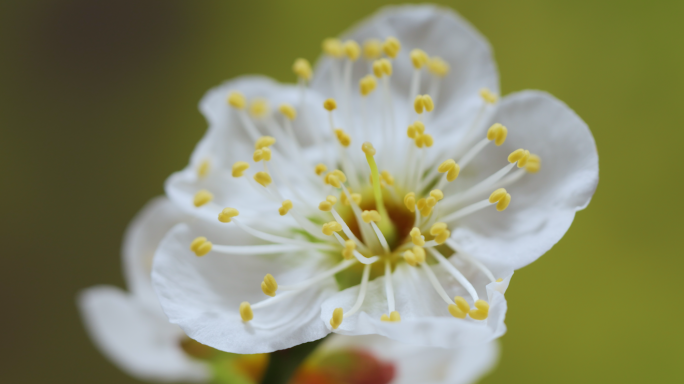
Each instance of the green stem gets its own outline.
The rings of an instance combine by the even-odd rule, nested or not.
[[[295,372],[301,364],[315,349],[324,338],[311,342],[302,344],[288,349],[276,351],[270,354],[270,362],[262,380],[261,384],[285,384],[289,382]]]

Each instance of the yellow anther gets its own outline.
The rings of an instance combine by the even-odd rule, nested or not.
[[[439,173],[443,173],[447,172],[453,168],[457,165],[455,161],[452,159],[448,159],[439,165],[438,170]]]
[[[448,308],[449,311],[452,316],[463,319],[467,316],[470,311],[470,307],[466,300],[462,297],[458,296],[454,298],[455,304],[450,304]]]
[[[247,162],[239,161],[235,163],[234,162],[232,169],[232,176],[235,177],[239,177],[243,176],[245,170],[247,170],[250,166]]]
[[[370,94],[376,88],[377,84],[376,78],[372,75],[365,75],[360,81],[359,85],[362,96],[366,96]]]
[[[522,149],[518,149],[514,151],[508,156],[508,160],[511,164],[512,163],[518,162],[518,167],[523,167],[519,164],[523,163],[523,166],[526,162],[529,155],[529,151]]]
[[[434,141],[433,137],[429,134],[425,134],[421,136],[422,142],[424,145],[424,146],[429,148],[430,147],[434,144]]]
[[[541,160],[539,156],[534,154],[530,154],[525,165],[525,170],[530,173],[536,173],[540,170],[541,164]]]
[[[491,140],[495,140],[495,143],[498,147],[504,143],[507,136],[507,128],[499,123],[494,123],[488,130],[487,135],[487,139],[491,141]]]
[[[414,49],[410,52],[410,56],[413,66],[417,69],[421,69],[424,65],[428,63],[429,59],[428,55],[422,50],[420,49]]]
[[[210,252],[212,248],[212,243],[208,241],[206,237],[197,237],[191,242],[190,249],[199,257],[203,256]]]
[[[279,111],[290,120],[294,120],[295,119],[297,114],[295,108],[289,104],[281,104],[279,108]]]
[[[423,147],[425,143],[424,142],[424,136],[426,135],[420,135],[416,137],[414,141],[416,146],[416,147],[421,148]]]
[[[438,189],[435,189],[430,192],[430,196],[434,198],[435,198],[436,201],[439,201],[443,199],[444,197],[444,195],[442,191]]]
[[[326,38],[322,44],[323,51],[327,54],[336,58],[340,58],[345,54],[342,47],[342,43],[339,39],[335,38]]]
[[[362,220],[366,223],[374,222],[378,222],[382,219],[381,218],[380,214],[375,210],[366,210],[362,212]]]
[[[494,123],[487,131],[487,140],[494,140],[499,132],[499,130],[504,126],[498,123]]]
[[[494,203],[499,201],[503,199],[507,193],[506,189],[504,188],[500,188],[492,192],[492,193],[489,198],[489,203]]]
[[[363,44],[363,53],[365,58],[369,60],[374,60],[380,57],[382,50],[382,42],[377,39],[367,39]]]
[[[426,217],[430,216],[430,215],[432,212],[433,207],[429,206],[426,204],[424,208],[420,210],[421,216]]]
[[[497,211],[502,211],[506,209],[509,205],[511,200],[511,196],[510,194],[506,194],[506,196],[501,200],[497,203],[496,207]]]
[[[415,212],[415,206],[416,202],[415,197],[415,193],[413,192],[409,192],[411,193],[406,194],[404,198],[404,203],[407,208],[410,212]]]
[[[414,267],[418,264],[414,253],[410,250],[408,250],[403,253],[403,257],[406,262],[411,266],[415,266]]]
[[[415,227],[410,231],[410,235],[412,239],[413,244],[417,246],[421,246],[421,247],[425,245],[425,242],[424,238],[421,233],[420,229],[416,227]]]
[[[346,259],[350,259],[355,256],[354,255],[353,253],[356,248],[356,245],[354,241],[350,240],[346,240],[345,242],[344,249],[342,252],[343,257]]]
[[[251,306],[249,302],[242,302],[239,307],[239,311],[241,318],[243,322],[247,322],[253,319],[253,312]]]
[[[376,77],[380,78],[383,76],[383,72],[380,60],[377,60],[373,62],[372,67],[373,72]]]
[[[310,80],[312,76],[312,69],[309,61],[303,58],[299,58],[295,60],[292,68],[293,72],[300,78],[302,78],[306,80]]]
[[[417,209],[420,210],[424,209],[427,205],[426,203],[426,199],[424,198],[420,198],[416,203]]]
[[[388,322],[400,322],[401,320],[400,314],[396,311],[392,311],[388,317],[385,313],[381,317],[381,321]]]
[[[351,137],[342,129],[339,128],[334,130],[334,132],[339,142],[342,146],[347,147],[351,144]]]
[[[434,108],[434,103],[432,99],[429,95],[423,95],[422,97],[423,101],[423,105],[425,109],[427,112],[431,112]]]
[[[437,202],[437,201],[434,197],[430,196],[431,197],[426,198],[426,206],[431,208],[435,206]]]
[[[440,164],[438,168],[438,172],[443,173],[447,172],[447,181],[451,182],[455,180],[458,176],[460,172],[460,167],[453,159],[449,159]]]
[[[208,203],[213,200],[213,196],[214,197],[212,193],[204,189],[199,191],[195,194],[193,201],[194,206],[196,207],[200,207]]]
[[[227,223],[231,222],[232,218],[237,216],[239,215],[239,211],[235,208],[227,207],[228,208],[224,208],[220,213],[219,212],[218,219],[220,222]]]
[[[356,61],[361,53],[361,48],[357,42],[353,40],[346,40],[342,46],[343,51],[344,49],[344,54],[346,55],[348,59],[352,61]]]
[[[362,151],[368,156],[374,156],[376,153],[376,151],[372,144],[369,142],[364,142],[362,145]]]
[[[207,238],[202,236],[195,238],[191,243],[190,248],[194,253],[199,246],[207,241]]]
[[[499,278],[495,281],[498,282],[503,282],[503,278]]]
[[[475,309],[470,309],[469,314],[472,319],[479,320],[485,320],[488,316],[489,309],[489,305],[486,301],[482,300],[478,300],[474,303]]]
[[[328,174],[325,178],[324,181],[326,184],[334,186],[336,188],[341,188],[342,184],[341,180],[336,176],[332,174]]]
[[[414,101],[414,108],[417,113],[422,115],[423,111],[430,112],[434,109],[434,103],[432,99],[429,95],[417,95]]]
[[[272,297],[276,295],[275,294],[278,288],[278,285],[275,279],[271,274],[267,274],[264,278],[262,284],[261,283],[262,290],[264,293]]]
[[[424,109],[422,98],[422,95],[417,95],[414,101],[414,108],[416,112],[416,113],[421,114],[423,113]]]
[[[272,183],[272,179],[270,175],[266,172],[264,171],[259,171],[261,172],[257,172],[254,176],[254,180],[263,186],[266,187]]]
[[[381,172],[380,175],[381,180],[385,182],[386,184],[390,186],[394,185],[394,177],[386,170],[385,170]]]
[[[490,104],[493,104],[497,102],[498,98],[498,96],[490,91],[490,90],[486,88],[482,88],[481,90],[480,88],[480,95],[484,100],[486,102]]]
[[[269,105],[266,99],[260,98],[253,100],[250,106],[249,110],[251,115],[258,118],[265,116],[269,111]]]
[[[422,148],[424,146],[432,147],[433,141],[432,136],[428,134],[424,134],[425,130],[425,126],[421,121],[416,121],[407,128],[407,136],[412,139],[414,139],[415,143],[418,148]]]
[[[435,236],[443,232],[448,229],[447,224],[442,222],[438,222],[434,224],[433,224],[431,228],[429,233],[433,236]]]
[[[343,320],[343,309],[341,308],[337,308],[335,309],[334,309],[332,317],[330,321],[330,324],[333,329],[337,329],[341,324]]]
[[[459,308],[460,309],[466,313],[470,311],[470,307],[466,300],[463,297],[457,296],[453,298],[456,304]]]
[[[423,248],[419,246],[415,246],[411,249],[415,257],[416,261],[416,262],[421,263],[425,262],[426,258],[426,254],[424,248]]]
[[[399,41],[399,40],[394,37],[387,37],[382,46],[383,52],[388,56],[391,58],[395,58],[400,50],[401,49],[401,45]]]
[[[332,210],[334,204],[327,200],[323,201],[324,202],[319,203],[319,210],[326,212],[328,212]]]
[[[457,163],[456,166],[448,171],[447,174],[447,181],[450,182],[454,181],[458,176],[460,171],[460,167]]]
[[[344,172],[343,172],[338,169],[335,170],[329,173],[332,173],[336,177],[341,180],[340,181],[344,183],[346,180],[347,182],[347,176],[345,176]]]
[[[265,147],[269,147],[274,144],[275,144],[276,140],[274,137],[268,136],[262,136],[256,141],[255,146],[255,150],[261,149]]]
[[[498,211],[502,211],[506,209],[510,203],[511,199],[511,195],[507,193],[507,191],[503,188],[499,188],[492,193],[489,198],[489,202],[493,204],[493,203],[497,203],[496,207]]]
[[[390,76],[393,70],[391,62],[385,58],[374,61],[372,67],[374,75],[379,78],[383,76]]]
[[[261,284],[262,291],[267,295],[273,297],[276,295],[276,292],[278,288],[278,285],[275,279],[271,274],[267,274],[264,278]]]
[[[517,165],[518,168],[522,168],[525,167],[529,159],[530,155],[530,154],[529,150],[525,150],[525,152],[522,158],[518,160]]]
[[[425,126],[423,122],[419,121],[415,121],[414,124],[415,129],[416,129],[419,134],[423,134],[425,131]]]
[[[449,64],[439,57],[431,57],[427,64],[428,68],[430,72],[437,76],[443,77],[447,75],[450,69]]]
[[[360,48],[357,42],[352,40],[348,40],[343,43],[343,49],[344,53],[347,57],[349,59],[352,61],[356,61],[358,58],[360,54]]]
[[[450,238],[450,234],[451,234],[449,230],[445,230],[437,235],[436,237],[435,235],[434,241],[439,245],[440,245],[446,242],[446,240]]]
[[[342,183],[346,182],[346,176],[342,171],[338,170],[334,170],[326,174],[324,178],[324,182],[329,185],[331,185],[337,188],[340,188]]]
[[[280,215],[283,216],[287,214],[293,207],[293,202],[292,204],[291,200],[284,200],[282,203],[281,207],[278,210]]]
[[[210,169],[210,162],[207,158],[201,162],[197,168],[197,173],[200,178],[204,177],[209,173]]]
[[[229,95],[227,100],[229,105],[237,109],[243,109],[245,108],[246,100],[243,94],[239,92],[231,92]]]
[[[255,162],[266,161],[270,161],[272,153],[269,147],[263,147],[263,148],[255,150],[253,154],[253,159]]]
[[[320,163],[316,165],[315,169],[315,173],[319,176],[324,173],[327,169],[327,166],[321,163]]]
[[[342,225],[335,221],[333,221],[328,223],[323,224],[322,228],[322,232],[326,235],[329,236],[333,234],[333,232],[337,232],[341,230],[342,230]]]
[[[334,99],[330,98],[325,100],[323,105],[326,110],[331,111],[335,110],[337,107],[336,102]]]
[[[358,193],[350,193],[351,200],[357,205],[361,205],[360,204],[362,200],[362,195]],[[348,206],[350,206],[350,202],[347,198],[346,194],[343,193],[340,199],[342,204]]]

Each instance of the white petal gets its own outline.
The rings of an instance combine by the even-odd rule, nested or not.
[[[175,225],[189,218],[188,214],[184,214],[165,197],[156,197],[146,204],[130,223],[126,231],[123,244],[123,267],[129,290],[152,311],[157,310],[159,315],[163,316],[156,294],[152,288],[151,275],[154,254],[159,243],[167,232]]]
[[[395,377],[392,384],[467,384],[475,382],[494,367],[497,362],[499,354],[499,347],[497,342],[485,343],[462,348],[450,349],[423,347],[418,347],[402,343],[377,335],[351,336],[333,335],[324,341],[320,348],[322,352],[332,352],[338,350],[350,349],[367,351],[384,362],[392,362],[395,368]]]
[[[487,209],[467,217],[454,232],[453,237],[460,242],[467,251],[490,265],[499,263],[515,269],[520,268],[532,262],[549,250],[566,232],[574,219],[575,213],[588,205],[598,183],[598,156],[594,139],[586,124],[565,104],[546,93],[535,91],[525,91],[505,97],[490,123],[499,122],[508,128],[508,138],[502,147],[490,146],[473,161],[472,166],[481,175],[488,176],[507,164],[507,156],[514,150],[521,147],[541,156],[541,170],[535,174],[527,174],[519,181],[507,188],[512,197],[511,205],[503,212]]]
[[[362,310],[359,314],[346,318],[335,332],[345,335],[379,334],[398,341],[418,346],[452,348],[489,342],[502,335],[505,331],[504,319],[506,310],[506,303],[503,293],[495,289],[489,297],[484,289],[477,290],[482,299],[488,299],[490,306],[490,317],[485,321],[476,321],[469,318],[463,319],[456,319],[449,314],[446,303],[439,297],[422,271],[401,263],[396,269],[393,276],[396,310],[400,313],[401,321],[397,323],[379,321],[382,314],[388,314],[383,276],[370,282]],[[322,306],[321,317],[329,327],[329,321],[335,308],[340,307],[346,310],[352,307],[358,294],[359,287],[355,286],[338,293],[324,302]],[[466,291],[449,275],[439,266],[431,267],[450,297],[463,296],[472,303]],[[478,282],[481,277],[472,277],[480,272],[462,270],[471,281]]]
[[[190,359],[179,346],[184,335],[181,330],[153,312],[148,312],[144,306],[118,288],[106,286],[96,286],[82,291],[78,298],[79,307],[89,334],[101,351],[121,369],[131,375],[141,380],[149,380],[169,382],[182,381],[207,381],[210,377],[210,369],[202,363]]]
[[[352,39],[361,44],[369,38],[384,39],[389,36],[397,37],[402,45],[400,53],[393,62],[391,81],[396,108],[405,108],[397,113],[397,122],[403,133],[406,128],[414,96],[409,97],[410,84],[414,68],[409,57],[410,51],[415,48],[423,49],[429,56],[439,56],[450,64],[451,70],[445,78],[437,79],[423,67],[419,93],[424,94],[431,92],[433,81],[440,81],[439,94],[432,94],[436,106],[431,115],[428,131],[449,131],[465,128],[474,118],[482,103],[478,90],[486,87],[495,93],[499,92],[498,72],[488,42],[478,31],[459,15],[450,9],[432,5],[404,5],[383,8],[342,35],[343,40]],[[327,56],[318,62],[312,87],[326,97],[333,97],[335,93],[331,78],[333,65],[340,65]],[[352,92],[359,100],[358,80],[370,72],[367,60],[359,59],[355,64],[352,79]],[[379,88],[375,93],[381,93]]]
[[[260,165],[256,166],[251,162],[255,143],[246,132],[245,127],[238,111],[230,107],[226,101],[229,94],[234,91],[242,92],[249,103],[256,98],[263,98],[268,100],[273,118],[282,125],[273,133],[262,119],[254,123],[260,135],[275,136],[278,141],[273,147],[279,153],[274,153],[273,166],[278,166],[279,170],[294,172],[295,178],[301,177],[301,164],[295,163],[286,155],[284,135],[282,126],[283,118],[278,110],[279,105],[286,103],[293,105],[298,111],[298,116],[293,122],[293,129],[302,145],[310,145],[312,141],[309,132],[309,126],[319,127],[326,122],[321,97],[311,90],[307,92],[304,104],[300,105],[300,91],[296,86],[281,84],[267,77],[255,76],[245,76],[227,82],[209,91],[201,101],[200,108],[208,120],[209,129],[192,154],[190,163],[185,169],[170,176],[166,181],[165,190],[170,199],[188,213],[215,221],[217,212],[208,205],[198,208],[193,205],[193,197],[199,190],[206,189],[214,195],[214,203],[222,208],[240,201],[243,207],[258,207],[265,199],[253,190],[244,178],[234,179],[231,174],[232,165],[238,161],[247,161],[253,166],[244,174],[249,178],[256,172],[262,170]],[[209,169],[206,176],[200,177],[197,171],[204,161],[209,162]]]
[[[243,324],[239,314],[239,305],[244,300],[252,304],[268,298],[260,289],[261,282],[267,273],[273,274],[280,285],[292,284],[306,279],[316,272],[331,265],[324,256],[306,252],[266,256],[244,255],[224,255],[211,252],[199,259],[189,249],[189,245],[196,236],[203,235],[216,244],[248,245],[249,238],[233,227],[222,227],[219,233],[206,226],[197,231],[184,224],[178,224],[163,240],[155,256],[153,271],[153,283],[163,308],[172,323],[178,324],[192,338],[204,344],[224,351],[236,353],[263,353],[290,347],[324,337],[329,332],[319,318],[321,302],[337,290],[334,279],[330,278],[321,284],[293,297],[268,307],[254,310],[254,320]]]

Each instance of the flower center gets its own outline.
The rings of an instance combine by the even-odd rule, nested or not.
[[[415,213],[409,211],[400,199],[387,189],[384,185],[382,191],[386,210],[393,230],[385,229],[385,225],[378,225],[385,237],[391,250],[394,250],[411,238],[407,237],[414,225],[415,217]],[[363,237],[358,224],[354,219],[354,213],[350,207],[346,206],[340,210],[340,214],[345,222],[349,223],[349,227],[353,234],[363,241],[368,242]],[[371,186],[367,186],[360,194],[362,197],[359,206],[362,211],[377,211],[377,206],[376,201],[373,197],[373,191]]]
[[[394,302],[393,272],[400,262],[421,269],[439,296],[444,300],[451,315],[459,319],[486,320],[490,304],[480,298],[474,286],[447,258],[454,255],[475,266],[492,282],[498,281],[487,267],[465,252],[451,236],[451,230],[465,217],[492,206],[503,212],[511,202],[511,196],[504,187],[513,184],[527,173],[536,173],[540,167],[540,158],[521,148],[509,154],[508,164],[471,187],[457,191],[452,186],[460,174],[490,143],[500,147],[506,140],[508,129],[499,123],[490,126],[484,138],[477,139],[482,118],[489,107],[497,101],[497,96],[485,89],[480,92],[482,106],[460,143],[429,156],[435,140],[426,127],[430,114],[436,107],[436,101],[428,94],[421,94],[421,72],[425,67],[433,74],[430,94],[438,95],[440,78],[448,74],[448,65],[440,58],[430,58],[423,50],[415,49],[409,54],[414,70],[411,77],[409,95],[413,107],[406,112],[412,122],[405,131],[395,125],[396,114],[390,83],[392,64],[402,46],[396,38],[388,37],[379,49],[363,48],[372,73],[359,79],[360,103],[351,103],[351,82],[352,66],[360,57],[360,46],[352,41],[325,40],[324,51],[337,60],[330,71],[333,88],[342,101],[338,110],[337,99],[329,98],[322,104],[328,114],[329,136],[309,126],[318,158],[315,164],[302,154],[303,150],[293,131],[292,123],[297,117],[297,109],[288,104],[280,105],[280,119],[269,113],[268,105],[262,98],[252,101],[250,108],[242,92],[230,92],[227,102],[237,114],[244,129],[254,142],[253,162],[239,161],[232,166],[232,176],[244,180],[246,188],[279,205],[278,211],[281,216],[290,215],[299,226],[295,233],[305,233],[304,237],[275,235],[252,227],[238,219],[239,211],[231,207],[222,209],[213,202],[213,194],[206,190],[199,190],[194,198],[195,207],[220,211],[217,218],[224,223],[233,223],[249,234],[270,244],[250,246],[214,245],[204,237],[197,237],[189,247],[199,257],[211,252],[254,255],[309,251],[323,252],[338,260],[337,265],[307,280],[280,286],[273,275],[267,274],[261,283],[262,292],[271,297],[253,305],[244,301],[238,310],[244,322],[254,319],[254,312],[311,288],[332,276],[356,282],[340,284],[341,288],[358,284],[360,288],[356,303],[350,309],[336,308],[329,323],[333,329],[338,328],[344,319],[357,313],[363,304],[369,280],[384,274],[388,310],[380,319],[384,321],[401,321]],[[431,264],[440,264],[468,293],[471,301],[459,296],[451,299],[432,270]],[[313,73],[307,60],[297,59],[293,68],[299,79],[301,109]],[[211,176],[210,158],[198,165],[197,174],[200,178]],[[374,112],[380,119],[368,119],[371,97],[377,97]],[[372,136],[367,121],[379,122],[379,135]],[[378,152],[368,140],[359,147],[357,143],[370,136],[382,146]],[[294,167],[301,171],[290,175],[282,171]],[[252,165],[264,168],[249,175]],[[354,108],[358,108],[359,119],[354,119]],[[349,131],[335,124],[339,119]],[[374,92],[380,80],[382,92]],[[434,158],[448,159],[433,164]],[[311,201],[314,194],[320,199]]]

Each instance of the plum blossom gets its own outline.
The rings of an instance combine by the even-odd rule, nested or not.
[[[455,12],[431,5],[386,7],[341,36],[323,41],[323,56],[314,69],[302,58],[292,65],[299,84],[288,86],[260,76],[240,77],[209,91],[200,104],[210,128],[193,153],[187,168],[172,175],[166,182],[166,195],[193,220],[174,226],[163,239],[154,258],[153,282],[164,312],[193,339],[220,350],[237,353],[269,352],[322,338],[331,332],[347,335],[377,334],[416,346],[451,348],[488,343],[505,333],[506,291],[514,271],[536,260],[562,238],[577,212],[587,206],[598,183],[598,157],[594,140],[586,124],[567,106],[545,92],[523,91],[499,98],[498,74],[488,42]]]

